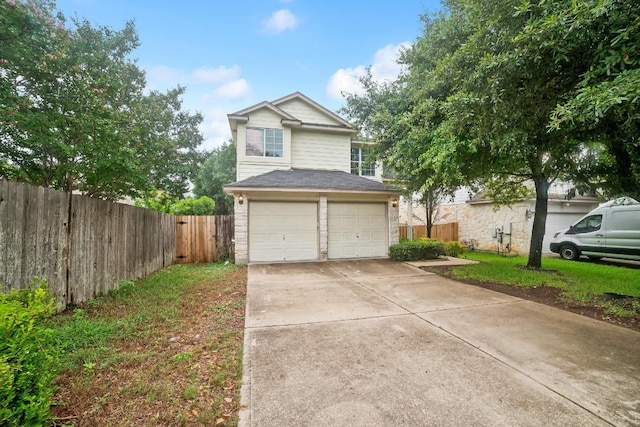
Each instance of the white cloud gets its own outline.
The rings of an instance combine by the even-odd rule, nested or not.
[[[366,75],[366,66],[360,65],[355,67],[338,69],[331,77],[325,89],[325,94],[329,99],[340,100],[344,99],[342,92],[361,95],[364,91],[359,79]],[[410,46],[410,42],[404,42],[396,45],[390,44],[376,51],[374,57],[374,61],[370,68],[373,79],[378,82],[395,80],[402,69],[402,66],[396,62],[401,50]]]
[[[286,30],[294,29],[298,26],[299,19],[287,9],[280,9],[272,14],[270,18],[265,21],[264,26],[265,31],[272,34],[278,34]]]
[[[245,98],[250,95],[251,91],[249,83],[245,79],[241,78],[234,80],[230,81],[223,84],[210,93],[204,96],[207,99],[226,99],[235,100]]]
[[[372,76],[378,81],[388,80],[387,81],[395,80],[402,69],[402,67],[397,61],[402,50],[408,48],[411,44],[408,42],[404,42],[397,45],[390,44],[379,50],[375,53],[374,62],[371,68]]]
[[[200,129],[204,137],[203,148],[209,150],[218,147],[231,138],[231,133],[226,115],[231,111],[224,108],[214,108],[206,111],[205,116],[205,120],[201,123]]]
[[[201,67],[195,70],[192,75],[195,80],[206,83],[219,83],[235,79],[240,75],[240,67],[236,65],[229,67],[222,65],[216,68]]]
[[[358,80],[366,74],[366,68],[363,66],[358,66],[354,68],[338,69],[331,77],[325,91],[327,97],[331,99],[338,100],[343,99],[342,93],[344,92],[361,95],[365,91]]]

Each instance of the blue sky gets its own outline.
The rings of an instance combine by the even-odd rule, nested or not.
[[[183,108],[201,112],[205,118],[201,130],[205,138],[202,149],[212,149],[231,137],[226,115],[265,100],[271,101],[296,91],[301,92],[333,111],[345,104],[339,92],[358,92],[357,77],[369,66],[377,79],[393,79],[400,70],[395,61],[399,47],[415,41],[422,30],[420,14],[436,12],[441,6],[438,0],[400,0],[396,1],[332,0],[172,0],[56,0],[57,7],[69,18],[75,16],[86,19],[96,26],[102,25],[120,30],[129,19],[135,21],[141,45],[132,55],[146,72],[148,88],[162,90],[180,85],[187,86]]]

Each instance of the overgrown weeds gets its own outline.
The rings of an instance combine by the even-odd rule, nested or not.
[[[227,264],[204,264],[200,265],[176,265],[156,273],[138,282],[123,282],[120,289],[68,314],[57,317],[52,325],[64,350],[61,362],[64,369],[58,380],[57,404],[54,410],[58,425],[90,426],[161,425],[234,425],[237,420],[242,363],[242,342],[244,323],[244,304],[246,292],[246,269]]]

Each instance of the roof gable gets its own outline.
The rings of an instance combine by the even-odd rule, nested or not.
[[[240,116],[245,117],[249,115],[253,112],[257,111],[264,108],[269,110],[273,112],[277,115],[286,120],[296,120],[296,118],[292,116],[272,103],[265,101],[262,102],[228,115],[229,117]]]
[[[309,109],[314,110],[329,119],[330,122],[321,124],[331,124],[351,128],[352,125],[335,113],[331,111],[299,92],[295,92],[291,94],[273,101],[272,104],[281,108],[286,111],[290,110],[286,106],[298,103],[303,104],[309,107]],[[310,123],[299,117],[297,117],[304,123]]]
[[[343,132],[356,133],[352,125],[341,117],[312,100],[299,92],[296,92],[271,102],[265,101],[227,115],[233,132],[237,127],[238,123],[247,123],[251,114],[262,109],[267,109],[274,113],[280,118],[282,122],[290,126],[305,127],[311,129],[322,129]]]

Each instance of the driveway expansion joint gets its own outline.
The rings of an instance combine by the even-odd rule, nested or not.
[[[413,314],[422,314],[442,312],[461,310],[475,308],[487,307],[491,306],[506,305],[525,302],[528,301],[523,299],[519,298],[509,301],[501,301],[489,303],[484,303],[467,305],[455,306],[457,307],[440,308],[424,310],[411,312]]]
[[[424,322],[440,330],[444,333],[462,342],[477,351],[494,360],[505,367],[514,371],[534,382],[554,394],[596,417],[611,426],[615,426],[618,425],[605,418],[596,411],[592,410],[568,396],[541,381],[514,365],[482,348],[482,346],[474,344],[468,340],[424,318],[417,316]]]
[[[245,332],[244,368],[239,426],[274,425],[348,425],[347,421],[362,421],[364,425],[417,425],[489,425],[485,422],[495,416],[496,425],[640,425],[635,403],[640,377],[632,373],[639,362],[640,344],[626,331],[553,309],[543,309],[529,301],[474,287],[402,264],[379,260],[289,265],[249,270]],[[432,338],[433,345],[422,346],[422,337]],[[429,384],[423,384],[422,373],[431,375]],[[420,410],[424,404],[433,404],[429,413]]]
[[[354,278],[347,275],[332,266],[335,271],[363,288],[368,290],[383,299],[406,311],[408,315],[412,315],[424,322],[438,329],[456,339],[461,341],[475,350],[493,359],[504,366],[524,376],[554,394],[589,413],[606,423],[612,426],[616,425],[595,411],[590,409],[569,397],[542,382],[513,365],[456,334],[422,317],[403,306],[362,283]],[[447,309],[427,311],[423,313],[434,312],[439,312],[464,309],[507,304],[518,302],[526,302],[522,299],[515,299],[517,300],[458,307]],[[416,277],[429,276],[436,273],[423,272],[425,274],[420,274],[404,276],[397,276],[397,278],[404,277]],[[388,276],[389,279],[395,276]]]
[[[345,319],[338,319],[322,321],[316,321],[295,323],[279,324],[266,325],[254,326],[245,326],[245,330],[264,330],[276,328],[285,327],[306,326],[313,325],[332,324],[349,322],[356,321],[360,321],[378,319],[382,319],[398,317],[406,317],[411,316],[416,314],[408,312],[406,313],[390,314],[386,315],[370,316],[356,317]]]

